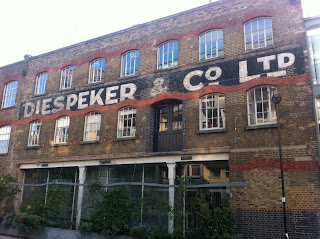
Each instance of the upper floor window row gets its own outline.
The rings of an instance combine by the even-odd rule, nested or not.
[[[258,18],[249,22],[244,25],[244,30],[245,50],[250,50],[257,49],[273,45],[273,35],[272,22],[271,18]],[[224,55],[224,35],[223,30],[210,30],[199,35],[199,61],[215,58]],[[178,41],[173,40],[162,43],[158,48],[158,60],[157,69],[160,70],[178,66]],[[135,75],[139,72],[139,65],[140,55],[138,50],[133,50],[122,55],[121,60],[121,76],[123,77]],[[105,67],[106,63],[104,58],[99,58],[90,63],[88,84],[104,82],[105,72]],[[61,76],[60,89],[69,89],[73,87],[74,74],[75,70],[75,66],[67,66],[61,70]],[[35,95],[44,94],[46,91],[46,85],[48,78],[48,72],[43,72],[37,76],[36,82]],[[14,94],[11,95],[10,90],[6,93],[10,95],[7,97],[8,105],[14,104],[12,101]],[[2,107],[10,107],[3,104]]]

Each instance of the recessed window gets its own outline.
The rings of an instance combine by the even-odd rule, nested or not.
[[[18,85],[18,81],[14,81],[5,85],[3,97],[2,108],[4,108],[13,107],[15,104],[17,92]]]
[[[92,112],[88,114],[87,113],[85,120],[84,140],[85,141],[90,141],[99,140],[100,134],[101,115],[99,112]]]
[[[159,46],[158,51],[158,69],[164,69],[174,67],[178,65],[178,41],[169,41],[171,42],[167,42]]]
[[[249,125],[254,125],[267,124],[276,123],[277,119],[276,118],[276,114],[275,107],[274,103],[272,103],[271,99],[274,94],[276,94],[276,88],[272,86],[260,86],[262,87],[258,87],[254,88],[247,92],[248,110],[248,121]]]
[[[101,82],[104,80],[105,66],[105,59],[101,59],[103,58],[95,60],[94,61],[90,63],[89,78],[89,84],[94,83]]]
[[[139,51],[132,51],[127,53],[122,56],[122,65],[121,76],[129,76],[137,74],[139,69]]]
[[[214,58],[220,56],[222,56],[224,53],[223,30],[211,30],[200,35],[199,54],[199,60],[204,60]]]
[[[36,120],[32,122],[31,121],[30,126],[29,133],[28,146],[39,146],[40,133],[42,124],[42,121],[40,120]]]
[[[9,125],[4,126],[0,127],[0,154],[3,154],[8,153],[9,139],[10,141],[11,126]]]
[[[63,116],[59,118],[56,121],[55,135],[54,142],[56,144],[67,143],[69,131],[69,127],[70,119],[68,116]]]
[[[201,174],[200,165],[188,165],[186,169],[187,173],[186,171],[188,177],[195,178],[200,178]]]
[[[222,95],[214,94],[210,94],[205,96],[200,99],[200,108],[199,106],[200,112],[200,118],[199,116],[200,124],[200,130],[207,130],[219,128],[225,128],[225,97]]]
[[[124,107],[118,111],[118,138],[133,137],[135,136],[136,128],[136,115],[137,111],[135,108],[131,107]]]
[[[40,94],[44,94],[46,91],[46,85],[48,78],[48,73],[46,72],[44,73],[42,73],[37,76],[36,82],[36,86],[35,93],[36,95]]]
[[[256,49],[265,47],[271,45],[273,45],[273,39],[272,20],[269,18],[260,18],[251,21],[245,24],[244,28],[245,38],[245,46],[246,50]]]
[[[62,68],[61,75],[61,79],[60,88],[61,90],[65,89],[69,89],[73,87],[73,80],[75,68],[75,66],[68,66],[63,69]]]

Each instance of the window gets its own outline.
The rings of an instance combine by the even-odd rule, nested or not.
[[[256,49],[264,47],[271,45],[273,45],[273,37],[272,24],[272,20],[269,18],[261,18],[249,22],[245,24],[244,28],[245,36],[245,46],[246,50]]]
[[[60,88],[61,90],[65,89],[69,89],[73,87],[73,80],[75,68],[75,66],[68,66],[63,69],[62,68],[61,75],[61,79]]]
[[[40,94],[44,94],[46,91],[46,83],[48,79],[48,73],[46,72],[44,73],[42,73],[37,76],[36,82],[36,86],[35,93],[36,95]]]
[[[121,76],[127,76],[134,75],[138,73],[139,65],[139,51],[132,51],[127,53],[122,56],[122,67]]]
[[[265,124],[276,123],[277,120],[276,115],[275,106],[272,102],[271,99],[274,94],[276,94],[276,88],[271,86],[260,86],[262,87],[257,87],[247,92],[248,108],[248,119],[249,125],[254,125]]]
[[[130,137],[134,137],[135,136],[136,128],[136,114],[137,110],[135,108],[131,107],[124,107],[118,111],[118,138]]]
[[[0,154],[4,154],[8,152],[9,140],[10,140],[11,126],[9,125],[5,126],[0,127]]]
[[[307,30],[307,40],[308,52],[310,63],[310,72],[313,83],[314,84],[320,84],[320,28],[316,28],[316,29]]]
[[[221,95],[210,94],[205,96],[200,99],[200,108],[199,106],[200,112],[200,130],[207,130],[219,128],[225,128],[225,96]]]
[[[220,56],[224,55],[223,37],[223,31],[221,30],[211,30],[200,35],[200,41],[199,48],[200,46],[199,53],[199,60],[211,59]]]
[[[188,165],[186,169],[187,173],[186,171],[188,177],[195,178],[200,178],[200,165]]]
[[[39,146],[40,130],[41,130],[42,122],[41,120],[36,120],[30,123],[29,137],[28,142],[28,146]]]
[[[3,97],[2,108],[6,108],[11,107],[15,105],[16,98],[18,85],[18,81],[14,81],[5,85]]]
[[[176,41],[169,41],[171,42],[167,42],[159,46],[158,51],[158,69],[164,69],[176,66],[178,65],[178,42]]]
[[[55,144],[66,143],[67,143],[68,138],[69,128],[70,119],[68,116],[65,116],[58,118],[56,121],[55,135],[54,142]]]
[[[88,114],[87,113],[85,120],[85,126],[84,137],[84,141],[88,141],[99,140],[100,133],[101,115],[99,112],[92,112]]]
[[[89,84],[92,83],[101,82],[104,80],[105,64],[105,59],[99,59],[92,61],[90,65],[89,78]]]

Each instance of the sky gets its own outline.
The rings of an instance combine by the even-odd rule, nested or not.
[[[0,0],[0,67],[6,65],[23,60],[25,53],[34,56],[74,44],[120,30],[139,24],[154,20],[200,6],[208,4],[211,0],[162,0],[160,1],[150,0],[45,0]],[[312,4],[312,8],[307,13],[320,15],[320,0],[303,0]]]

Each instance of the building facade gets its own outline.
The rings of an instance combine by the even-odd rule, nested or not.
[[[177,200],[175,185],[178,177],[187,176],[192,184],[203,188],[206,183],[217,201],[229,200],[236,211],[237,231],[247,238],[283,238],[283,223],[281,185],[276,111],[271,99],[274,94],[281,94],[282,100],[279,106],[287,213],[287,224],[290,238],[319,238],[319,161],[311,79],[309,71],[305,31],[300,1],[288,0],[279,1],[233,0],[222,0],[190,10],[37,56],[26,55],[23,61],[0,68],[0,92],[1,96],[0,125],[0,146],[1,174],[13,174],[19,182],[27,184],[45,183],[59,181],[83,184],[98,182],[105,184],[124,182],[140,182],[143,191],[144,183],[170,185],[165,194],[172,206]],[[84,186],[79,186],[73,193],[70,203],[69,218],[78,223],[85,216],[84,207],[89,197]],[[19,202],[28,201],[34,194],[46,195],[46,187],[30,187],[24,186]],[[173,231],[174,219],[165,215],[154,220],[165,225],[169,231]]]

